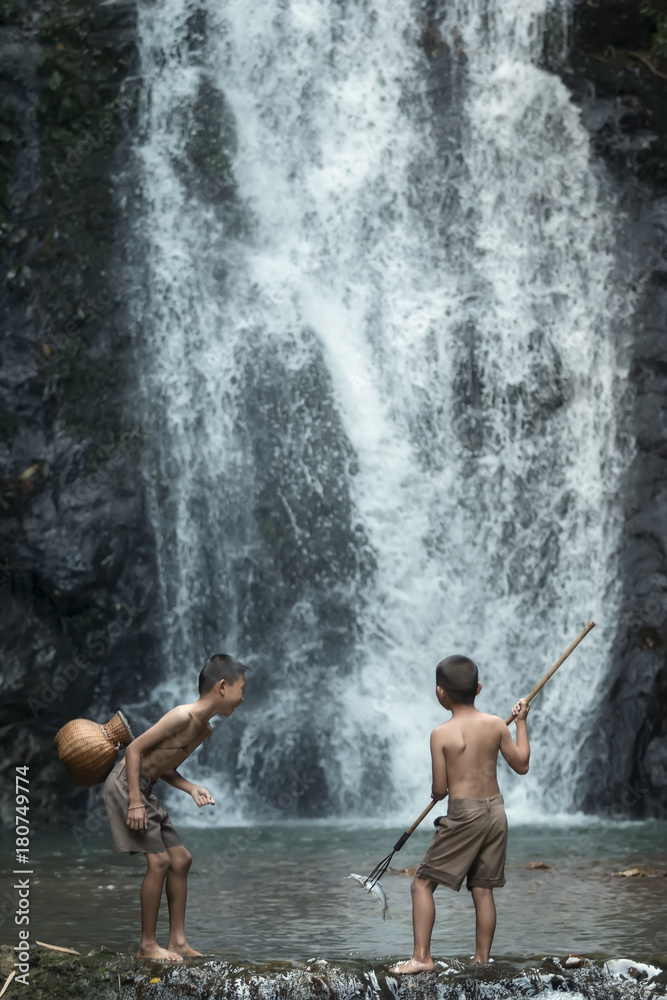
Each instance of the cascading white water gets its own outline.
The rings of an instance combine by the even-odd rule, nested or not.
[[[546,0],[485,0],[442,4],[442,11],[400,0],[381,7],[328,0],[245,0],[238,2],[155,0],[141,7],[140,26],[145,94],[140,158],[146,207],[139,226],[147,252],[146,296],[139,312],[147,418],[154,448],[146,459],[158,539],[165,626],[165,682],[146,715],[178,698],[193,699],[196,673],[208,653],[223,648],[257,667],[256,694],[214,738],[203,756],[215,791],[236,786],[235,803],[253,813],[261,793],[286,812],[374,813],[389,802],[410,815],[429,795],[428,732],[445,717],[434,699],[434,666],[450,652],[465,652],[478,662],[484,687],[478,707],[505,715],[591,617],[601,624],[543,694],[532,718],[533,766],[520,785],[503,775],[508,801],[550,814],[567,807],[591,701],[606,669],[618,596],[615,567],[620,511],[616,493],[629,453],[622,420],[620,334],[632,299],[614,264],[620,216],[590,157],[588,137],[561,81],[538,67]]]

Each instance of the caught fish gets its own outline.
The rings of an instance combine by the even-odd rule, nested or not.
[[[383,888],[379,882],[371,883],[368,878],[353,873],[347,877],[355,879],[367,892],[371,893],[381,906],[382,919],[385,920],[388,914],[391,920],[388,905],[387,898]]]

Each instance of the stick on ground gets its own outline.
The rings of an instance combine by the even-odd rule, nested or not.
[[[71,954],[78,955],[82,954],[80,952],[73,949],[66,948],[45,943],[44,942],[36,941],[35,943],[41,947],[51,950]]]
[[[15,970],[12,970],[8,976],[0,992],[0,998],[2,997],[8,988],[12,980],[16,974]]]

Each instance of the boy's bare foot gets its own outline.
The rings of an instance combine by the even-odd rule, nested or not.
[[[155,945],[141,945],[137,953],[137,958],[149,958],[168,961],[183,962],[183,957],[173,949],[170,950],[162,948],[156,943]]]
[[[171,951],[175,952],[184,957],[202,957],[202,953],[197,951],[192,948],[185,942],[182,944],[173,944],[169,941],[168,947]]]
[[[411,959],[397,964],[389,969],[390,972],[397,975],[410,974],[414,974],[426,971],[433,971],[434,967],[433,961],[429,960],[425,962],[420,962],[414,959]]]

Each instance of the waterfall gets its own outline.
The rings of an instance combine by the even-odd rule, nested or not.
[[[447,717],[434,698],[434,667],[441,657],[461,651],[477,660],[484,687],[477,707],[505,716],[591,617],[600,624],[540,696],[530,720],[533,754],[529,777],[501,774],[507,802],[534,815],[567,810],[572,782],[586,773],[579,756],[592,700],[604,681],[618,600],[619,489],[630,451],[625,420],[623,330],[633,299],[616,259],[622,217],[564,84],[539,66],[547,0],[458,0],[434,5],[395,0],[384,7],[344,0],[143,0],[139,15],[144,96],[137,152],[142,192],[136,232],[146,266],[135,308],[148,447],[145,472],[158,546],[164,637],[164,681],[137,713],[148,722],[178,701],[196,698],[196,674],[211,652],[226,650],[251,666],[245,704],[216,730],[201,754],[198,775],[226,802],[225,820],[254,816],[410,814],[429,800],[429,730]]]

